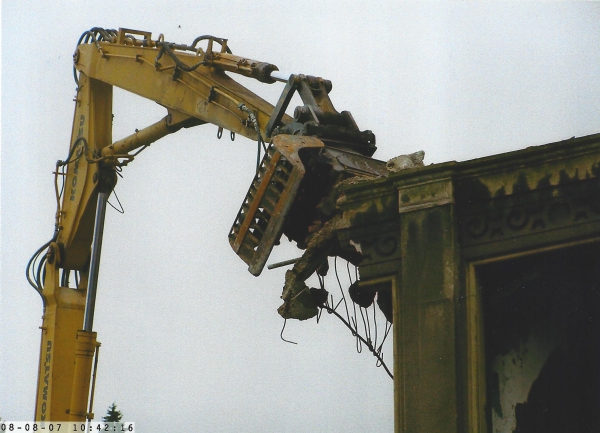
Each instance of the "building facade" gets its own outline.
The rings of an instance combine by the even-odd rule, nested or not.
[[[341,242],[361,248],[360,285],[392,289],[394,309],[395,432],[509,432],[600,431],[600,270],[600,134],[598,134],[459,163],[451,162],[404,170],[389,176],[346,185],[339,203],[350,226],[337,232]]]

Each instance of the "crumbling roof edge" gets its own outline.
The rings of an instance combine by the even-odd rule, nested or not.
[[[450,161],[412,168],[392,173],[385,177],[367,180],[354,184],[342,186],[342,190],[353,195],[358,193],[362,190],[373,192],[374,189],[387,190],[387,186],[417,182],[448,176],[457,177],[468,177],[486,173],[511,170],[530,167],[555,160],[571,158],[589,153],[597,153],[600,149],[600,133],[584,136],[536,146],[530,146],[523,149],[487,156],[460,162]]]

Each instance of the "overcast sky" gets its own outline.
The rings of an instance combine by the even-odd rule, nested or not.
[[[350,110],[360,128],[376,133],[378,150],[374,157],[382,160],[423,149],[426,164],[470,159],[600,132],[600,3],[497,3],[295,2],[73,1],[2,1],[2,84],[0,362],[0,417],[22,421],[33,417],[42,307],[39,297],[25,280],[25,266],[32,253],[52,236],[54,216],[53,168],[56,160],[67,157],[73,114],[72,54],[80,34],[93,27],[140,29],[163,35],[167,41],[189,43],[198,35],[209,34],[227,38],[234,54],[276,64],[283,71],[321,76],[334,82],[330,96],[337,110]],[[266,271],[255,279],[230,247],[226,236],[253,177],[256,144],[242,138],[216,140],[216,126],[204,125],[166,137],[141,154],[124,172],[116,190],[126,214],[108,210],[94,326],[102,343],[95,408],[98,420],[113,401],[142,431],[289,432],[322,431],[391,431],[393,426],[393,383],[368,353],[356,354],[353,337],[332,316],[323,316],[321,323],[288,321],[284,336],[298,345],[285,344],[279,337],[283,320],[277,315],[285,269]],[[115,90],[113,139],[119,139],[164,117],[164,109],[151,102]],[[259,95],[275,104],[283,84],[252,84]],[[301,253],[285,243],[274,251],[269,263],[294,258]],[[392,349],[387,347],[386,357],[391,367]]]

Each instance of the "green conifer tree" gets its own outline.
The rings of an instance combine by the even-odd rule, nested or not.
[[[120,422],[122,418],[122,413],[118,410],[117,409],[116,404],[113,402],[111,406],[109,408],[107,412],[107,415],[102,418],[103,423],[104,422]]]

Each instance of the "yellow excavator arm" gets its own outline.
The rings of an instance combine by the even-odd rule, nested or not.
[[[36,402],[35,419],[43,421],[82,421],[93,418],[92,408],[93,398],[92,367],[100,346],[92,329],[105,206],[116,183],[118,169],[135,159],[135,151],[181,128],[208,123],[218,125],[220,135],[224,129],[258,141],[259,152],[264,147],[265,155],[229,235],[232,248],[249,266],[250,273],[260,273],[272,248],[283,232],[300,244],[315,216],[305,209],[314,209],[336,181],[361,171],[376,172],[382,167],[368,158],[375,150],[375,139],[371,131],[360,131],[349,112],[337,112],[328,98],[332,82],[319,78],[301,75],[281,75],[275,65],[232,55],[225,39],[208,36],[197,37],[189,46],[165,42],[162,34],[154,41],[150,33],[126,29],[110,30],[95,28],[82,34],[73,57],[77,92],[72,134],[67,159],[57,162],[55,176],[57,207],[53,238],[38,250],[28,265],[27,278],[42,297],[44,308]],[[112,140],[112,95],[114,85],[156,102],[166,108],[168,114],[156,123],[116,142]],[[226,72],[240,74],[267,83],[282,81],[287,83],[276,105],[270,104],[231,78]],[[307,173],[305,156],[317,154],[328,175],[321,169],[312,181]],[[294,118],[284,113],[295,91],[301,96],[305,106],[295,108]],[[297,195],[301,182],[308,182],[303,189],[311,192],[305,198]],[[299,209],[294,218],[289,218],[295,206]]]

